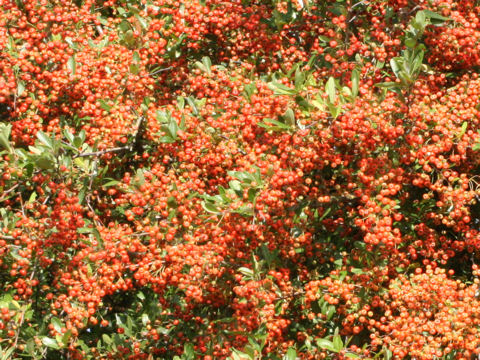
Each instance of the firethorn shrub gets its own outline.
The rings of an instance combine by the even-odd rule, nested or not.
[[[480,300],[479,296],[480,226],[480,5],[473,0],[107,0],[2,0],[0,4],[0,359],[274,359],[471,359],[480,354]]]

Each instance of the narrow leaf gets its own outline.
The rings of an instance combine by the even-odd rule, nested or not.
[[[333,345],[336,350],[336,352],[341,352],[339,351],[343,350],[343,343],[340,336],[339,335],[335,335],[333,338]]]
[[[216,214],[220,214],[220,212],[212,203],[204,201],[202,201],[201,204],[204,210],[208,212]]]
[[[296,360],[297,358],[297,353],[295,349],[293,348],[289,348],[287,351],[286,356],[283,358],[286,360]]]
[[[359,89],[359,85],[360,73],[358,69],[354,69],[352,72],[351,78],[352,84],[352,95],[354,98],[357,97]]]
[[[67,64],[67,66],[72,75],[75,75],[76,71],[76,63],[74,55],[73,55],[68,59]]]
[[[49,148],[51,148],[52,150],[53,146],[52,139],[47,136],[43,131],[38,131],[36,135],[38,140]]]
[[[336,95],[335,80],[333,77],[330,77],[327,82],[326,85],[326,90],[330,103],[334,103]]]
[[[333,352],[337,352],[337,351],[332,342],[326,339],[319,339],[316,341],[318,346],[323,349],[325,349]]]
[[[25,89],[25,83],[22,81],[18,81],[17,84],[17,96],[19,97],[24,93]]]
[[[100,107],[106,111],[108,112],[110,111],[112,107],[109,105],[108,105],[106,101],[102,99],[99,99],[98,102],[100,103]]]
[[[42,343],[46,346],[55,349],[60,349],[60,348],[56,340],[48,337],[44,337],[42,340]]]

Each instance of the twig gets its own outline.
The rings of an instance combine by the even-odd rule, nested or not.
[[[17,184],[13,186],[9,189],[3,192],[3,196],[0,200],[0,202],[1,202],[7,199],[7,197],[5,197],[5,195],[11,192],[16,189],[19,185],[20,184]]]
[[[286,295],[279,297],[278,297],[274,300],[284,300],[292,298],[305,293],[305,290],[299,290],[299,291],[291,293],[291,294]]]
[[[142,77],[140,78],[147,77],[163,72],[173,69],[173,68],[171,65],[170,67],[159,69],[151,73],[149,73],[145,75],[139,76]]]
[[[145,117],[144,116],[140,116],[137,111],[133,108],[131,108],[132,112],[137,116],[137,122],[135,126],[135,132],[133,136],[134,137],[134,141],[130,144],[130,149],[128,150],[132,151],[139,141],[140,140],[141,130],[140,132],[142,124],[145,119]]]
[[[131,234],[131,236],[136,237],[138,237],[150,235],[150,233],[148,232],[139,232],[141,233],[137,233]]]
[[[50,199],[50,195],[48,195],[42,203],[42,205],[45,205],[48,201]]]
[[[422,7],[419,5],[417,5],[413,8],[412,9],[408,14],[410,14],[417,10],[418,9]]]
[[[361,0],[363,1],[360,1],[352,6],[351,9],[352,9],[363,4],[367,2],[366,0]]]
[[[76,158],[82,157],[95,156],[101,156],[108,153],[117,152],[130,149],[130,146],[122,146],[124,147],[119,147],[102,150],[103,151],[89,152],[81,153],[73,156],[74,160]]]
[[[95,219],[95,212],[90,202],[91,196],[91,192],[94,178],[98,175],[97,169],[98,159],[99,158],[95,158],[94,163],[94,169],[91,175],[90,174],[90,179],[88,187],[88,193],[85,197],[86,202],[88,207],[94,215],[94,220],[96,224],[97,225],[102,225],[100,221],[96,220]]]

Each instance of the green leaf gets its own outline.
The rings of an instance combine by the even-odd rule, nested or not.
[[[443,16],[430,10],[422,10],[422,11],[426,17],[427,17],[430,19],[434,19],[446,21],[451,20],[450,18]]]
[[[336,119],[339,115],[341,111],[341,105],[337,106],[331,103],[329,103],[328,106],[329,111],[334,119]]]
[[[274,95],[292,95],[296,94],[296,90],[292,89],[289,87],[281,83],[276,82],[272,82],[268,84],[269,88],[274,91]]]
[[[103,335],[102,333],[102,339],[105,344],[108,345],[112,344],[112,340],[111,337],[104,333]]]
[[[52,324],[55,330],[56,331],[60,333],[63,326],[62,322],[57,318],[55,317],[54,316],[51,320],[51,324]]]
[[[83,234],[91,234],[95,237],[97,241],[103,241],[99,232],[96,228],[84,227],[82,228],[78,228],[77,231],[78,233]]]
[[[70,340],[72,333],[72,331],[71,330],[67,330],[63,335],[61,339],[63,344],[66,345],[67,345],[69,340]]]
[[[15,300],[11,300],[10,304],[14,306],[9,308],[13,309],[21,309],[21,305]],[[16,259],[21,259],[23,258],[17,255]],[[13,253],[12,254],[13,256]]]
[[[360,73],[358,69],[354,69],[352,72],[351,76],[352,86],[352,95],[354,98],[357,97],[359,90],[359,85]]]
[[[266,118],[261,122],[257,123],[257,126],[259,126],[272,131],[278,131],[289,130],[292,128],[291,127],[277,120]]]
[[[74,139],[74,135],[67,129],[64,130],[64,135],[67,139],[70,144],[73,144]]]
[[[186,100],[190,107],[192,108],[194,115],[198,115],[198,109],[193,98],[189,96],[189,97],[186,98]]]
[[[250,188],[248,191],[248,200],[253,203],[255,201],[257,194],[257,189],[253,188]]]
[[[332,342],[326,339],[317,339],[316,341],[318,346],[323,349],[328,350],[333,352],[337,352],[337,351]]]
[[[395,82],[381,82],[383,83],[379,83],[375,84],[375,86],[381,88],[385,88],[393,91],[392,89],[398,88],[399,89],[400,84]]]
[[[132,59],[133,57],[133,61],[139,63],[141,60],[139,53],[136,50],[133,54]]]
[[[240,181],[236,180],[233,180],[229,182],[229,187],[235,191],[240,192],[244,189],[243,188],[241,185]]]
[[[468,126],[468,122],[466,121],[465,120],[462,124],[461,129],[458,135],[458,138],[461,139],[464,135],[466,132]]]
[[[443,16],[430,10],[422,10],[422,11],[425,15],[425,16],[431,20],[432,24],[437,25],[443,24],[443,23],[447,21],[451,21],[452,19],[448,17]]]
[[[188,343],[184,345],[184,355],[186,359],[187,360],[193,360],[195,357],[194,348],[193,344],[189,343]]]
[[[207,71],[206,67],[205,66],[202,62],[198,61],[196,61],[194,65],[201,71],[206,73]]]
[[[335,335],[333,338],[333,345],[336,350],[336,352],[339,352],[344,349],[343,348],[344,346],[340,336],[339,335]]]
[[[323,98],[321,101],[317,100],[313,100],[311,101],[312,105],[313,105],[318,109],[322,111],[326,110],[325,109],[325,104],[323,102]],[[319,97],[316,99],[320,99]]]
[[[261,179],[259,179],[253,174],[247,171],[227,171],[227,174],[230,176],[238,179],[249,184],[253,182],[253,181],[257,181]]]
[[[72,75],[75,75],[76,71],[76,63],[74,55],[73,55],[68,59],[67,64],[67,66]]]
[[[29,203],[34,203],[37,197],[37,193],[34,191],[33,191],[30,196],[28,202]]]
[[[210,202],[202,201],[201,204],[204,210],[208,212],[216,214],[220,214],[221,213],[217,208],[215,205]]]
[[[77,45],[73,42],[72,38],[68,37],[66,37],[65,40],[70,47],[74,50],[78,50],[78,49]]]
[[[42,131],[38,131],[36,135],[37,139],[46,146],[51,149],[53,149],[53,143],[51,138],[46,134]]]
[[[167,129],[169,134],[173,139],[177,139],[177,134],[180,129],[175,119],[173,118],[171,118],[171,119],[168,125],[167,124]]]
[[[413,49],[417,45],[417,41],[415,39],[411,38],[407,38],[406,40],[405,38],[405,44],[408,48]]]
[[[232,359],[235,360],[240,360],[251,359],[253,358],[249,355],[236,349],[233,349],[232,352]]]
[[[335,100],[336,96],[336,94],[335,79],[332,77],[330,77],[327,82],[325,88],[326,91],[329,99],[329,102],[333,104]]]
[[[402,70],[398,73],[398,77],[402,82],[404,85],[408,85],[414,82],[413,81],[411,74],[407,73],[407,72]]]
[[[111,180],[106,183],[102,185],[104,186],[102,187],[107,187],[114,186],[120,183],[120,181],[116,180]]]
[[[118,26],[120,30],[124,33],[125,33],[132,28],[131,24],[126,20],[124,20],[120,22]]]
[[[109,105],[107,103],[104,99],[99,99],[98,102],[100,103],[100,107],[106,111],[108,112],[110,111],[112,107]]]
[[[299,95],[298,94],[295,98],[295,102],[303,109],[301,110],[310,110],[313,106],[303,97]]]
[[[140,169],[137,169],[136,174],[134,180],[135,184],[139,186],[141,186],[145,184],[144,170]]]
[[[294,79],[295,88],[297,91],[298,92],[301,90],[306,78],[305,73],[300,70],[297,67],[295,74],[295,81]]]
[[[25,89],[25,83],[22,81],[18,81],[17,84],[17,96],[19,97],[24,93]]]
[[[0,349],[2,357],[1,359],[4,360],[11,360],[11,356],[13,352],[13,351],[17,348],[13,346],[9,348],[4,352],[0,347]]]
[[[291,127],[295,125],[295,116],[293,110],[290,108],[289,107],[286,111],[286,112],[284,115],[285,121],[286,119],[286,124],[290,126]]]
[[[13,150],[9,140],[12,126],[13,125],[9,124],[0,123],[0,146],[4,148],[6,150],[10,152],[14,151]]]
[[[179,110],[183,110],[185,106],[185,98],[181,96],[178,96],[176,100],[177,100],[177,107]]]
[[[130,64],[129,69],[130,73],[134,74],[132,75],[137,75],[140,71],[140,66],[139,68],[138,64]]]
[[[240,267],[238,270],[240,273],[244,275],[249,277],[253,277],[254,275],[254,274],[253,270],[250,269],[246,267]]]
[[[138,21],[143,29],[147,29],[148,28],[148,24],[145,18],[144,18],[137,14],[135,14],[135,16]]]
[[[54,167],[54,160],[47,154],[46,154],[39,157],[35,160],[37,166],[42,169],[45,170],[53,169]]]
[[[202,62],[208,75],[211,75],[212,73],[211,71],[212,63],[209,57],[205,56],[202,58]]]
[[[330,320],[333,316],[335,314],[336,310],[334,306],[330,306],[327,308],[326,315],[325,313],[327,320]]]
[[[244,86],[244,92],[248,99],[249,100],[251,101],[251,97],[254,93],[256,89],[256,85],[254,83],[250,83],[245,85]]]
[[[365,272],[361,269],[357,268],[352,268],[351,271],[353,274],[362,274]]]
[[[360,355],[356,354],[357,353],[348,352],[344,354],[346,355],[345,356],[348,358],[360,359],[361,358]]]
[[[399,77],[400,68],[401,66],[400,61],[401,61],[397,56],[396,58],[392,58],[390,61],[390,65],[396,77]]]
[[[296,360],[297,358],[297,353],[295,349],[293,348],[289,348],[287,351],[286,356],[285,354],[284,360]]]
[[[60,348],[56,340],[48,337],[44,337],[42,340],[42,343],[46,346],[55,349],[60,349]]]
[[[343,95],[348,97],[352,97],[352,92],[350,88],[349,87],[343,86],[341,90],[341,91]]]
[[[415,22],[418,24],[420,29],[424,29],[426,25],[426,16],[424,11],[418,11],[416,14],[415,18]]]

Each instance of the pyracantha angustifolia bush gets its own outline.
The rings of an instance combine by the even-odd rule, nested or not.
[[[480,353],[480,303],[478,283],[480,252],[480,4],[472,0],[117,0],[1,0],[0,9],[0,359],[252,359],[471,359]]]

